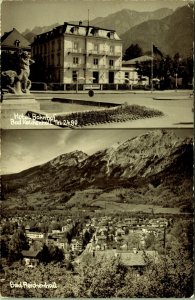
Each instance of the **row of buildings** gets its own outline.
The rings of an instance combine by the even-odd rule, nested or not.
[[[145,262],[143,252],[152,253],[154,254],[158,252],[147,249],[145,242],[152,235],[154,239],[152,242],[163,239],[165,229],[170,225],[171,219],[164,218],[160,217],[156,218],[152,217],[133,217],[120,219],[119,217],[105,216],[94,217],[86,219],[77,234],[72,236],[71,240],[68,239],[67,233],[71,231],[75,223],[73,219],[68,217],[64,220],[62,225],[52,229],[48,229],[42,232],[35,230],[37,225],[41,227],[41,223],[38,222],[33,225],[33,220],[40,217],[39,215],[34,215],[34,217],[22,216],[24,217],[14,217],[9,219],[9,229],[6,229],[6,224],[8,224],[8,220],[2,219],[1,222],[3,229],[3,235],[6,232],[11,230],[10,226],[15,224],[15,228],[23,228],[31,249],[22,251],[22,253],[26,265],[32,267],[37,265],[39,261],[38,256],[42,250],[44,245],[57,247],[63,250],[65,260],[75,260],[78,264],[87,254],[94,257],[99,256],[116,256],[122,259],[122,260],[127,258],[131,261],[134,256],[134,262],[130,262],[130,266],[137,265],[137,260],[141,259],[144,266]],[[50,219],[50,223],[57,224],[55,218],[48,216]],[[84,242],[87,232],[88,234],[88,240],[86,244]],[[10,232],[10,238],[14,231]],[[30,221],[32,225],[28,225]]]
[[[78,25],[65,22],[63,25],[57,27],[50,31],[38,35],[34,38],[34,42],[30,45],[24,38],[15,28],[10,33],[5,33],[1,40],[2,47],[2,51],[12,51],[20,48],[31,53],[33,59],[41,58],[45,69],[46,82],[58,83],[63,85],[75,83],[83,85],[87,90],[88,85],[93,85],[93,88],[99,88],[104,84],[126,84],[133,85],[138,84],[139,78],[136,68],[136,60],[125,62],[122,61],[122,42],[117,33],[113,30],[105,29],[88,25],[84,25],[80,21]]]

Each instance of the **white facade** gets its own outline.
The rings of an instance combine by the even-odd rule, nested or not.
[[[75,82],[89,84],[119,83],[119,75],[122,65],[122,43],[115,31],[89,26],[77,25],[65,23],[63,25],[58,27],[49,32],[37,36],[32,45],[32,55],[36,60],[36,56],[41,56],[47,69],[48,81],[65,84],[70,84]]]
[[[31,239],[43,239],[44,238],[44,234],[39,232],[26,232],[26,236]]]
[[[119,76],[119,83],[123,84],[124,83],[129,84],[131,87],[131,85],[135,85],[138,84],[139,78],[138,72],[137,72],[136,68],[132,66],[133,67],[121,67],[121,69],[118,76]]]

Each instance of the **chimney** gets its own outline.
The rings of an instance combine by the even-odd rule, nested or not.
[[[83,25],[82,24],[82,21],[79,21],[79,26]]]

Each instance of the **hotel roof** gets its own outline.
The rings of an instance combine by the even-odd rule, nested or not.
[[[40,43],[41,42],[45,42],[61,36],[64,34],[82,36],[92,37],[103,38],[110,40],[116,40],[120,41],[120,39],[115,30],[103,28],[98,27],[89,25],[82,25],[82,23],[76,24],[64,22],[64,24],[54,28],[50,31],[40,34],[36,36],[33,43],[32,44]]]

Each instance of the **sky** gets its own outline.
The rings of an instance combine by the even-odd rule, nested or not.
[[[190,1],[184,0],[3,0],[1,6],[1,35],[7,31],[11,31],[14,27],[21,33],[28,29],[32,29],[36,26],[48,26],[57,23],[62,24],[66,21],[73,21],[86,20],[88,17],[88,8],[89,10],[89,19],[93,19],[97,17],[104,17],[110,14],[125,8],[138,11],[153,11],[160,8],[166,7],[174,10],[179,7],[185,5]]]
[[[123,129],[91,130],[83,129],[81,130],[8,130],[2,131],[2,142],[1,149],[2,153],[1,170],[1,174],[5,174],[16,173],[29,168],[46,162],[56,157],[61,154],[68,153],[76,150],[80,150],[90,155],[98,151],[109,147],[116,143],[125,141],[135,136],[142,135],[150,130],[134,129]],[[174,131],[179,137],[193,136],[193,129],[175,129]]]

